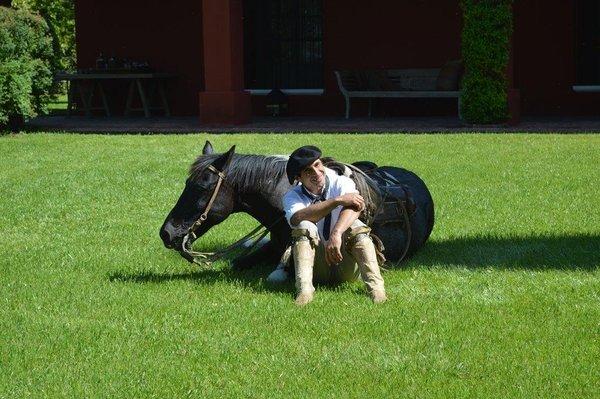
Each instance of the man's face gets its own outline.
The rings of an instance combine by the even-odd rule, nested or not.
[[[311,164],[303,169],[299,177],[299,179],[303,186],[309,191],[314,194],[320,194],[325,184],[325,168],[323,164],[319,158]]]

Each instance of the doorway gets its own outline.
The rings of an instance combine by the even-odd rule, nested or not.
[[[244,41],[245,87],[252,90],[288,89],[321,89],[323,85],[323,59],[322,0],[244,0]]]

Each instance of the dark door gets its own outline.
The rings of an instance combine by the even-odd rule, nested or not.
[[[577,75],[577,83],[584,85],[600,84],[600,2],[596,0],[579,0],[577,3],[576,18],[577,34],[576,53]]]
[[[320,0],[244,0],[244,37],[245,83],[247,89],[306,89],[323,88],[322,20],[322,4]]]

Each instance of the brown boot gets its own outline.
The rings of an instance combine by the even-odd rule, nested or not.
[[[314,298],[314,293],[312,292],[301,292],[296,296],[295,303],[296,305],[301,307],[311,302]]]
[[[315,290],[313,284],[313,270],[315,255],[315,250],[310,240],[306,237],[301,237],[296,240],[292,247],[292,250],[294,259],[295,275],[295,283],[297,294],[295,302],[297,306],[304,306],[313,300]]]
[[[361,277],[365,284],[368,292],[374,303],[384,303],[387,299],[384,284],[377,258],[376,250],[371,237],[366,234],[360,234],[357,238],[351,250],[352,254],[357,262],[361,275]]]
[[[382,303],[387,301],[387,297],[385,291],[377,290],[373,291],[370,294],[372,300],[375,304]]]

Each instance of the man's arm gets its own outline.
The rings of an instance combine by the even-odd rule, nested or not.
[[[326,260],[329,265],[337,264],[341,262],[343,258],[341,252],[341,239],[342,235],[354,222],[360,216],[360,212],[350,208],[344,208],[341,212],[339,217],[331,233],[329,240],[325,246],[325,250]]]
[[[292,217],[290,221],[292,225],[298,225],[301,221],[306,220],[315,223],[322,219],[334,209],[340,205],[337,198],[333,198],[317,203],[311,205],[296,212]]]
[[[299,224],[301,221],[306,220],[315,223],[317,222],[329,214],[334,209],[340,205],[350,209],[355,209],[360,212],[364,207],[364,199],[357,193],[349,193],[338,197],[313,204],[296,212],[290,219],[290,223],[295,226]],[[336,226],[339,224],[340,220],[338,219]],[[355,219],[349,224],[351,225]]]
[[[340,215],[331,233],[332,236],[335,235],[340,237],[360,216],[360,212],[350,208],[344,208],[340,213]]]

